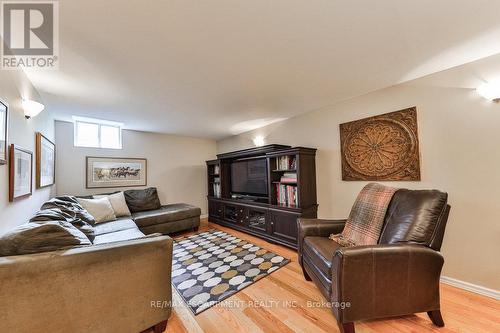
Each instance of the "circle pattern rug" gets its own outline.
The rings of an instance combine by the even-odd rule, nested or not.
[[[257,281],[290,262],[290,260],[222,231],[211,230],[174,241],[172,275],[172,284],[195,315],[205,310]]]

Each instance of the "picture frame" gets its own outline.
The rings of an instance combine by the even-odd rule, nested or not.
[[[102,157],[86,156],[86,189],[101,188],[132,187],[147,186],[147,159],[143,158]]]
[[[41,133],[37,131],[36,136],[36,188],[42,188],[54,185],[55,184],[56,154],[56,145],[50,140]]]
[[[9,190],[9,201],[11,202],[24,197],[31,196],[32,192],[33,179],[33,152],[29,151],[14,144],[11,144],[9,153],[10,157]]]
[[[8,135],[9,121],[9,117],[8,106],[0,100],[0,165],[6,164],[8,160]]]

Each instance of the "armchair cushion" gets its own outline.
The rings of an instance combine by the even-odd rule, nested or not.
[[[341,233],[345,225],[346,221],[345,219],[341,220],[330,220],[318,219],[300,218],[297,220],[298,228],[298,248],[299,262],[302,263],[302,256],[304,241],[305,238],[309,236],[323,237],[327,237],[333,233]]]
[[[339,245],[335,242],[327,238],[332,233],[340,233],[344,228],[346,220],[326,220],[318,219],[298,218],[298,256],[299,262],[304,270],[307,270],[327,299],[330,297],[331,283],[331,262],[336,249]]]
[[[330,279],[332,274],[331,272],[332,260],[336,250],[341,246],[339,244],[325,237],[306,237],[304,240],[304,255],[326,276]]]
[[[386,221],[379,240],[380,245],[381,244],[411,243],[430,246],[438,226],[446,210],[447,202],[447,193],[441,192],[437,190],[414,190],[400,189],[394,195],[386,215]]]

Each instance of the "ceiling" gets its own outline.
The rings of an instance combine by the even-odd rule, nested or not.
[[[58,119],[67,120],[73,115],[92,117],[123,122],[129,129],[220,139],[333,104],[339,101],[500,53],[500,0],[426,0],[412,1],[390,0],[217,0],[207,1],[169,0],[126,1],[120,0],[65,0],[59,2],[60,18],[60,67],[58,71],[27,71],[28,76],[41,95],[47,108],[53,111]]]

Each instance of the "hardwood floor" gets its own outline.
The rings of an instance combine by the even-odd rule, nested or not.
[[[307,307],[308,303],[325,301],[323,297],[312,282],[308,282],[304,279],[294,251],[281,246],[272,244],[241,232],[210,223],[205,220],[200,228],[202,230],[213,228],[222,230],[291,259],[292,262],[213,307],[196,316],[193,315],[173,289],[174,309],[165,332],[169,333],[194,332],[274,332],[278,333],[291,332],[339,332],[336,322],[330,309],[322,307]],[[391,332],[439,332],[443,333],[456,332],[500,332],[500,302],[491,298],[485,297],[443,284],[441,284],[441,302],[443,318],[446,326],[442,328],[434,327],[426,313],[388,319],[356,322],[356,333]],[[274,305],[269,308],[261,305]]]

